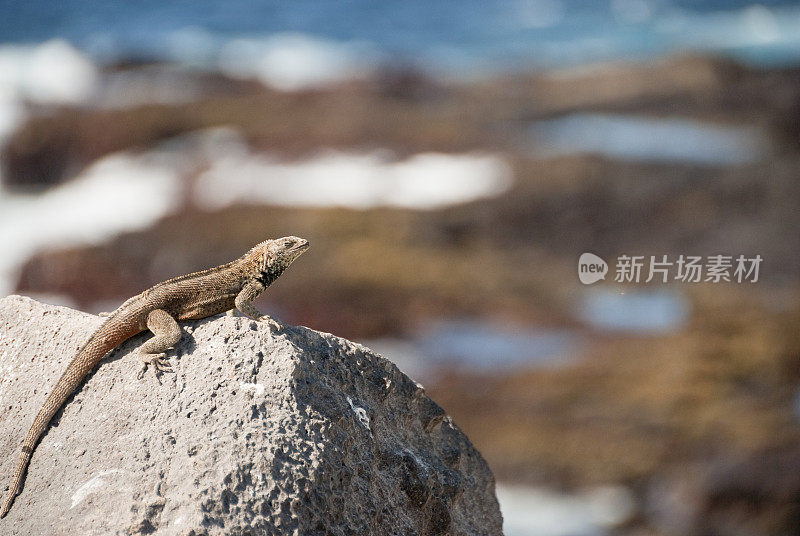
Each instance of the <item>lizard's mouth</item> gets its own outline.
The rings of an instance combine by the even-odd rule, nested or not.
[[[294,244],[288,251],[287,254],[293,259],[295,259],[304,253],[310,246],[309,241],[302,239]]]

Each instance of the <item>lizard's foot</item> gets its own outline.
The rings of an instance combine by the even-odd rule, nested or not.
[[[263,315],[257,319],[257,321],[266,323],[273,329],[277,332],[279,332],[282,330],[282,326],[275,320],[268,315]]]
[[[226,316],[232,317],[236,317],[237,315],[237,311],[234,307],[233,309],[228,309],[230,310],[226,311]]]
[[[142,379],[149,365],[153,365],[154,374],[160,385],[160,374],[166,372],[174,372],[170,364],[169,359],[164,356],[167,354],[163,353],[147,354],[139,354],[138,358],[142,365],[142,367],[137,375],[138,379]]]

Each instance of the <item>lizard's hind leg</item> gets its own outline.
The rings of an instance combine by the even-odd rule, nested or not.
[[[142,367],[138,375],[141,380],[148,366],[152,364],[156,378],[160,382],[160,373],[172,371],[168,360],[165,356],[165,352],[173,347],[180,339],[182,335],[180,327],[174,318],[162,309],[156,309],[149,313],[146,321],[148,329],[154,333],[154,337],[143,344],[138,351],[139,357]]]

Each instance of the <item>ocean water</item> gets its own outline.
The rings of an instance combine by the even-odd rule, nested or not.
[[[537,122],[530,127],[531,144],[534,155],[545,156],[579,153],[599,154],[619,160],[648,161],[666,163],[684,163],[709,166],[746,164],[757,160],[766,154],[766,136],[753,127],[713,125],[686,118],[654,118],[624,115],[576,113],[561,118]]]
[[[691,305],[688,298],[680,292],[661,290],[644,290],[623,292],[618,289],[592,288],[582,290],[576,310],[576,315],[588,325],[601,331],[647,335],[657,335],[675,332],[684,328],[689,323],[691,312]]]
[[[2,0],[0,4],[0,44],[34,44],[57,38],[64,39],[99,62],[133,59],[162,59],[208,67],[220,67],[236,71],[257,69],[291,75],[298,64],[310,65],[324,76],[326,71],[358,72],[377,64],[410,65],[443,75],[467,76],[534,67],[557,67],[624,58],[643,58],[683,51],[703,51],[730,56],[755,64],[792,64],[800,62],[800,5],[796,2],[765,0],[760,2],[709,0],[505,0],[490,2],[467,0],[376,2],[369,0],[275,1],[153,1],[103,3],[84,0],[25,2]]]

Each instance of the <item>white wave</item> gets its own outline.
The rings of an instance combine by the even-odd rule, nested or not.
[[[239,154],[220,158],[198,178],[194,192],[194,200],[200,207],[211,210],[239,203],[297,206],[339,206],[365,210],[377,206],[389,206],[419,209],[432,209],[500,194],[511,185],[511,171],[505,160],[499,156],[479,153],[454,155],[431,153],[418,154],[402,161],[392,161],[388,152],[378,151],[366,154],[354,154],[330,151],[301,162],[284,162],[268,155]]]
[[[0,145],[2,145],[9,136],[23,123],[27,116],[27,113],[24,106],[11,91],[0,86]]]
[[[256,78],[265,84],[281,90],[289,91],[325,85],[349,79],[361,78],[369,74],[374,66],[374,59],[366,48],[362,45],[335,42],[299,33],[278,33],[268,37],[256,39],[238,38],[225,44],[219,53],[218,67],[223,73],[240,78]]]
[[[88,168],[77,178],[36,196],[3,193],[0,197],[0,295],[5,295],[12,291],[20,267],[27,259],[38,251],[52,248],[101,243],[119,233],[143,229],[168,213],[176,206],[180,191],[178,171],[174,163],[169,163],[152,154],[137,155],[118,153],[103,158]]]
[[[65,41],[56,39],[36,45],[27,46],[17,45],[0,45],[0,144],[28,117],[25,102],[41,104],[72,104],[85,102],[94,90],[97,77],[96,67],[89,59]]]
[[[39,103],[77,103],[85,101],[93,91],[97,75],[96,67],[89,59],[66,41],[55,39],[33,46],[8,45],[0,47],[0,93],[11,94],[23,99]]]
[[[504,519],[504,533],[509,536],[597,536],[608,533],[609,528],[618,526],[631,518],[635,513],[637,508],[634,496],[627,488],[616,486],[600,487],[576,494],[566,494],[542,488],[498,484],[496,491]]]

